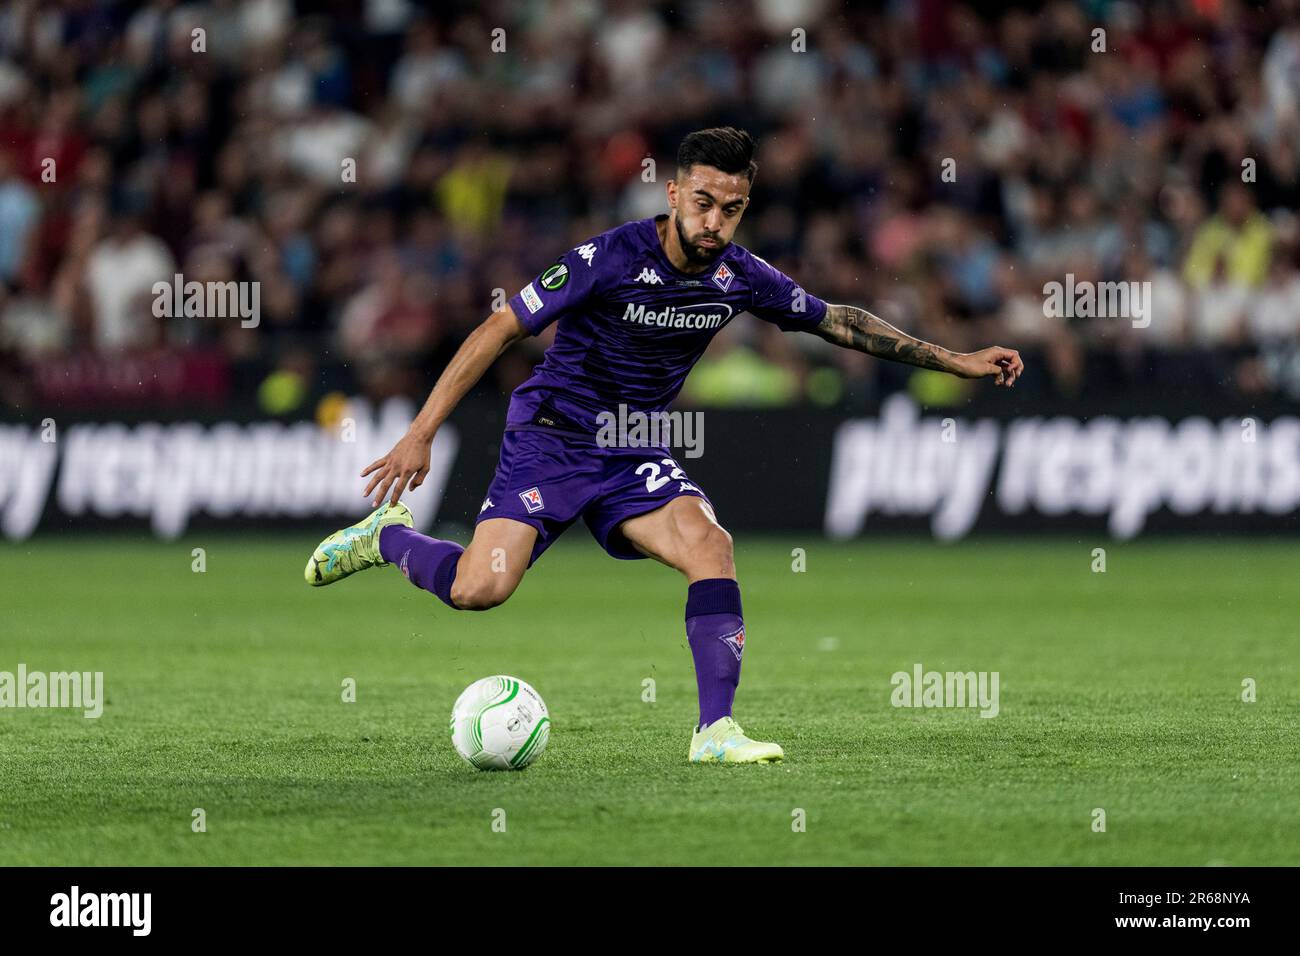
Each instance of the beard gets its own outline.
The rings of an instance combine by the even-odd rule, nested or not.
[[[688,238],[679,217],[673,217],[680,245],[688,261],[701,265],[707,265],[713,262],[725,251],[726,243],[718,236],[705,235],[700,237],[714,239],[719,245],[715,248],[709,248],[699,245]]]

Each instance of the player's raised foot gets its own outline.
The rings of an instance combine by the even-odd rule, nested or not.
[[[329,585],[365,568],[387,565],[379,552],[379,536],[382,529],[396,523],[410,528],[413,524],[412,514],[401,502],[394,505],[386,503],[374,511],[362,522],[336,532],[325,539],[317,546],[305,569],[305,580],[313,586]]]
[[[759,763],[768,763],[782,760],[784,755],[782,748],[777,743],[756,741],[749,738],[731,716],[725,716],[702,728],[697,728],[692,739],[689,756],[690,762]]]

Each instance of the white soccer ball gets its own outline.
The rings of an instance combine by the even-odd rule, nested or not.
[[[461,694],[453,708],[450,724],[453,745],[462,758],[480,770],[520,770],[531,764],[545,749],[549,737],[550,721],[546,705],[538,693],[526,682],[510,676],[498,675],[477,680]]]

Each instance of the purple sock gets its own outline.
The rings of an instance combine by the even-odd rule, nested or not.
[[[739,680],[744,643],[744,629],[739,586],[734,580],[721,578],[699,580],[689,586],[685,613],[687,634],[695,664],[700,708],[699,727],[706,726],[723,717],[731,715],[734,696]]]
[[[380,555],[386,561],[397,564],[402,573],[415,585],[434,594],[450,607],[456,607],[451,598],[451,589],[457,573],[457,563],[465,548],[454,542],[431,538],[402,525],[390,525],[381,530],[379,540]]]

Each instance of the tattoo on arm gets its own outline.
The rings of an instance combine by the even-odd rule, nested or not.
[[[916,339],[861,308],[843,305],[828,305],[825,317],[815,330],[818,335],[834,344],[860,351],[882,358],[925,368],[948,372],[953,372],[952,353],[938,346]]]

